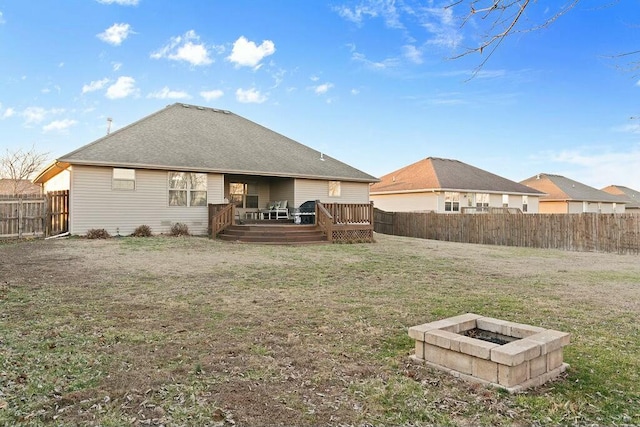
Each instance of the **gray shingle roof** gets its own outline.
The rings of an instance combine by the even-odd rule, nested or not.
[[[618,197],[613,195],[562,176],[550,174],[541,173],[527,179],[520,183],[547,193],[548,195],[541,198],[541,201],[549,200],[566,201],[568,200],[575,201],[580,201],[616,203],[623,203]]]
[[[536,190],[457,160],[429,157],[381,177],[381,182],[371,185],[370,194],[381,193],[408,192],[438,190],[479,192],[509,194],[519,194],[539,196],[545,194]]]
[[[626,202],[626,209],[632,208],[633,209],[640,209],[640,192],[625,186],[615,185],[611,185],[601,190],[619,197]]]
[[[323,179],[366,182],[377,182],[376,178],[251,121],[227,111],[176,103],[61,157],[58,161],[73,164],[115,166],[123,167],[190,171]]]

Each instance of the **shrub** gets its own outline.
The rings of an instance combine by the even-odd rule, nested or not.
[[[131,236],[136,237],[151,237],[152,233],[151,228],[147,225],[140,225],[135,229],[131,235]]]
[[[173,236],[188,236],[190,235],[189,230],[187,225],[183,223],[175,223],[171,228],[170,235]]]
[[[87,231],[86,237],[89,239],[106,239],[111,237],[111,235],[104,229],[91,229]]]

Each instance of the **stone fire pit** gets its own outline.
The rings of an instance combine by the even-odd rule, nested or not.
[[[469,313],[409,328],[409,336],[415,340],[415,355],[411,358],[425,362],[430,366],[447,371],[464,379],[503,388],[511,392],[518,392],[527,388],[538,386],[560,375],[569,365],[563,362],[563,347],[569,344],[571,336],[567,333]]]

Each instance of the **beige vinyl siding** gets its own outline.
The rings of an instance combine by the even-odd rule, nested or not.
[[[389,212],[426,212],[438,210],[438,193],[422,193],[389,194],[385,195],[371,195],[370,198],[374,203],[374,207]],[[442,202],[443,210],[445,204]]]
[[[113,169],[109,167],[74,166],[71,175],[70,210],[70,233],[84,235],[88,230],[96,228],[105,229],[111,234],[129,235],[140,225],[148,225],[154,234],[168,233],[172,225],[178,222],[185,223],[192,234],[206,234],[207,228],[208,210],[207,206],[189,207],[168,206],[168,171],[162,171],[137,169],[135,173],[135,190],[112,190],[112,179]],[[223,203],[223,175],[209,174],[207,183],[208,203]]]
[[[283,181],[281,180],[272,182],[270,188],[270,195],[269,193],[270,200],[265,203],[273,201],[287,201],[287,208],[292,208],[292,204],[294,199],[294,180],[288,179]]]
[[[300,179],[295,179],[295,189],[294,204],[290,207],[297,207],[306,201],[313,200],[319,200],[324,203],[369,203],[369,183],[347,182],[341,180],[341,193],[340,197],[329,197],[329,186],[328,181],[322,180]]]

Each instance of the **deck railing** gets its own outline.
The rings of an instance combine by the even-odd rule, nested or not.
[[[343,242],[347,243],[364,242],[373,242],[373,232],[374,228],[373,211],[373,203],[358,204],[336,203],[321,203],[318,199],[316,202],[316,223],[325,234],[329,242]]]
[[[216,237],[218,233],[219,233],[229,226],[233,225],[235,218],[235,204],[224,203],[226,204],[208,204],[209,212],[208,216],[209,218],[209,235],[212,237]]]

